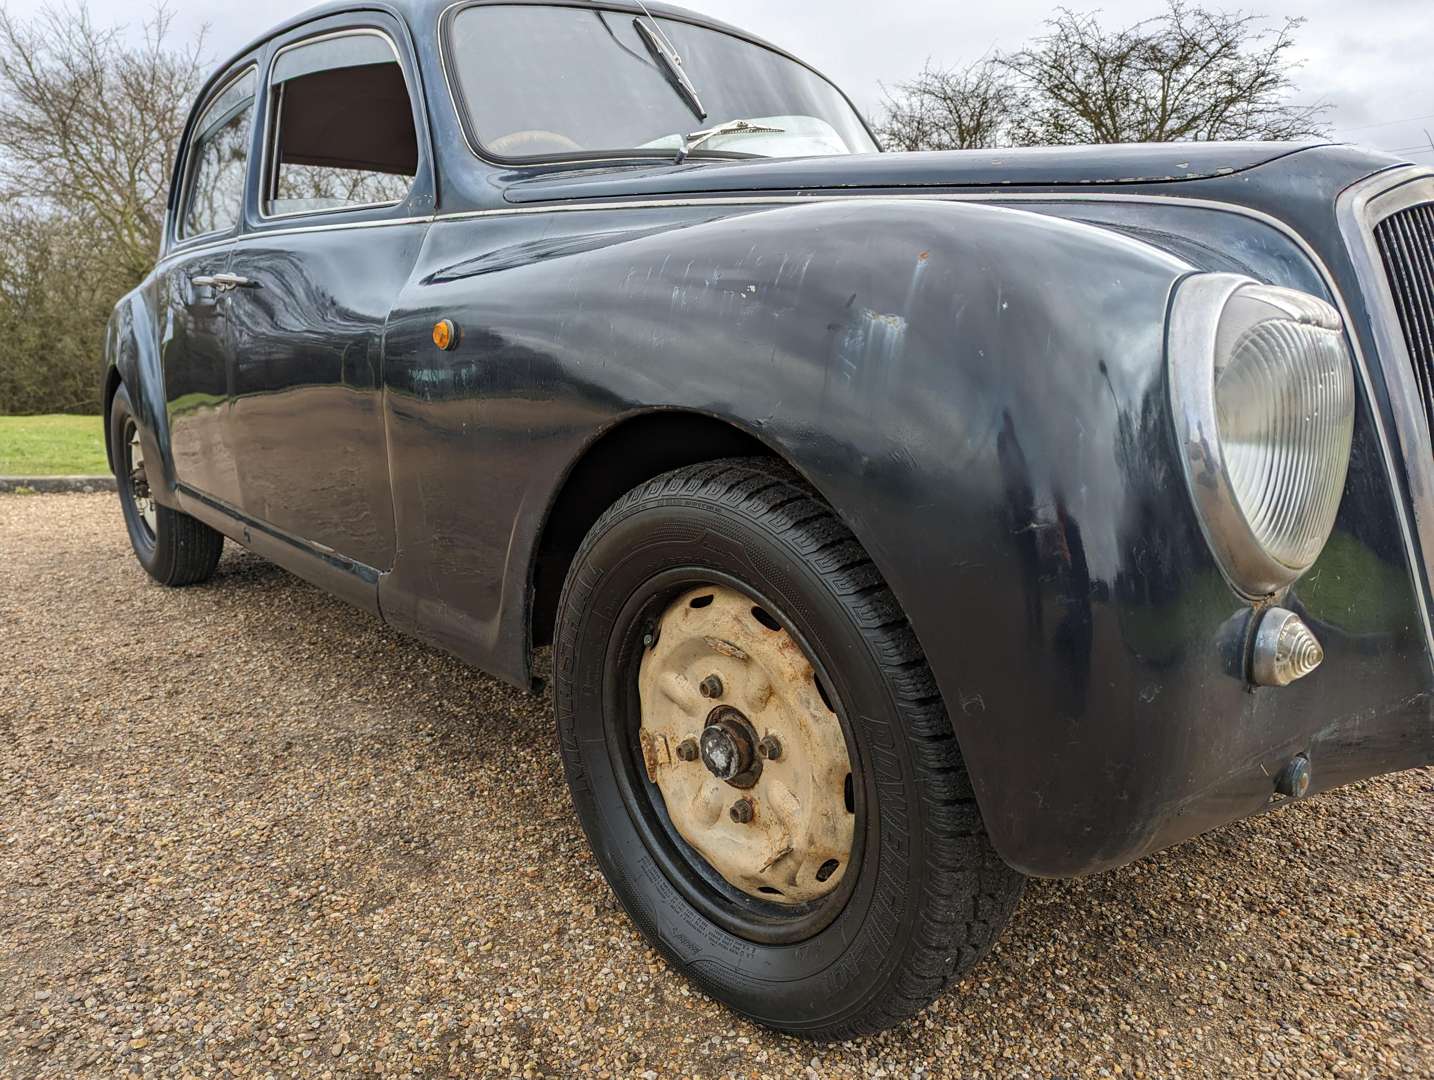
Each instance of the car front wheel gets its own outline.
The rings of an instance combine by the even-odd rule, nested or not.
[[[913,632],[868,555],[831,509],[794,473],[771,460],[736,459],[683,469],[644,484],[614,505],[587,536],[571,568],[560,605],[554,660],[556,710],[567,777],[595,856],[625,909],[651,942],[706,991],[759,1023],[811,1037],[845,1038],[885,1029],[917,1012],[988,952],[1014,907],[1024,880],[997,857],[985,832],[940,695]]]
[[[222,552],[223,536],[197,519],[156,502],[150,487],[151,472],[146,468],[142,440],[127,389],[121,385],[113,400],[109,422],[110,449],[123,516],[136,558],[150,576],[163,585],[176,587],[200,583],[212,576]]]

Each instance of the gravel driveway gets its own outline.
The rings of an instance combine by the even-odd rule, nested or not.
[[[232,545],[212,584],[175,593],[151,584],[131,558],[113,495],[0,496],[0,1076],[371,1075],[734,1077],[1434,1076],[1434,770],[1366,783],[1215,834],[1107,876],[1079,882],[1033,882],[1002,944],[958,990],[908,1026],[861,1043],[816,1046],[751,1027],[697,993],[646,948],[609,896],[569,809],[546,700],[527,697],[399,635]]]

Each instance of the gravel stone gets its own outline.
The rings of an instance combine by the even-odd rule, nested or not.
[[[1434,1077],[1434,769],[1366,782],[1234,826],[1103,877],[1032,884],[1002,943],[952,994],[900,1029],[858,1043],[819,1046],[752,1027],[692,988],[640,940],[599,876],[568,803],[546,698],[530,697],[420,645],[232,545],[209,585],[171,592],[149,582],[131,556],[113,495],[0,495],[0,1076],[7,1077],[762,1077]]]

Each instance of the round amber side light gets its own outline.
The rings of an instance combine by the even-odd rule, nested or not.
[[[439,349],[446,351],[453,349],[458,341],[458,331],[452,320],[444,319],[435,324],[432,335],[434,343]]]

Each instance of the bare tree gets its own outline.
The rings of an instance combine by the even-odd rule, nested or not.
[[[98,270],[83,235],[76,236],[72,222],[36,213],[32,208],[14,204],[0,207],[0,343],[0,413],[94,412],[98,409],[99,345],[113,297],[111,288]]]
[[[1026,48],[1004,57],[1003,64],[1030,96],[1031,108],[1016,125],[1016,141],[1024,143],[1094,143],[1242,139],[1291,139],[1321,134],[1325,106],[1292,103],[1295,33],[1305,20],[1291,17],[1275,28],[1266,28],[1257,16],[1208,9],[1182,0],[1171,0],[1165,14],[1119,29],[1106,31],[1095,17],[1062,9],[1047,25],[1051,31]]]
[[[98,28],[85,5],[47,8],[28,23],[0,8],[0,183],[11,197],[32,200],[54,213],[89,219],[99,228],[118,286],[129,287],[143,278],[157,251],[170,176],[189,105],[201,79],[202,37],[181,50],[170,46],[172,12],[161,5],[145,25],[142,41],[130,44],[120,28]]]
[[[919,77],[889,93],[879,129],[890,149],[949,149],[993,146],[1236,139],[1290,139],[1322,134],[1326,106],[1292,102],[1295,35],[1304,20],[1288,19],[1273,29],[1254,15],[1216,11],[1185,0],[1171,0],[1165,13],[1114,31],[1105,29],[1095,17],[1062,9],[1046,24],[1049,32],[1015,53],[992,55],[963,70],[926,67]]]
[[[929,62],[915,79],[898,84],[894,93],[885,90],[885,109],[878,132],[888,150],[940,150],[985,148],[1010,144],[1012,126],[1027,108],[1026,97],[1003,64],[992,56],[960,69],[938,68]]]
[[[134,41],[121,29],[96,27],[84,5],[46,9],[27,22],[0,8],[0,342],[0,412],[92,411],[97,408],[103,335],[113,303],[146,275],[158,251],[171,170],[189,107],[201,77],[202,36],[182,49],[170,45],[171,15],[161,6]]]

